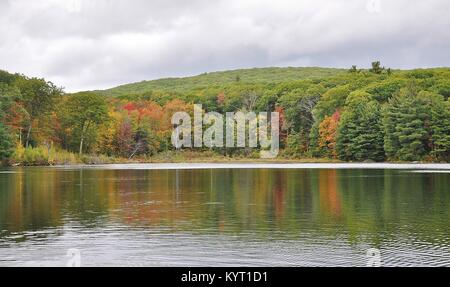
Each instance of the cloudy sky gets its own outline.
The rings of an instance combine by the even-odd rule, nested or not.
[[[206,72],[239,68],[278,66],[316,66],[335,67],[366,66],[373,60],[380,59],[385,66],[400,68],[450,66],[450,0],[409,1],[405,0],[282,0],[273,1],[255,0],[175,0],[0,0],[0,69],[46,78],[69,91],[106,88],[125,83],[171,76],[187,76]]]

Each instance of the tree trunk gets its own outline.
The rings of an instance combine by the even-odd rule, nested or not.
[[[29,141],[32,127],[32,123],[30,123],[27,134],[26,143],[26,147],[30,146],[29,145]]]
[[[81,156],[82,155],[83,145],[84,140],[84,136],[82,136],[80,142],[79,155]]]
[[[139,143],[137,143],[134,150],[130,156],[129,157],[130,161],[132,159],[141,146],[141,144]]]
[[[81,156],[83,152],[83,146],[85,134],[85,132],[88,128],[89,127],[89,123],[86,123],[86,121],[83,125],[81,135],[80,145],[79,154]]]

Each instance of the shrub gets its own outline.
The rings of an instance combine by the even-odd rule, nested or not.
[[[49,165],[49,158],[48,151],[46,148],[38,147],[34,148],[32,147],[28,147],[27,149],[26,147],[23,156],[22,163],[23,165],[32,166]]]

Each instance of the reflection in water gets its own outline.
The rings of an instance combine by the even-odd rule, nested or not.
[[[320,170],[319,173],[319,188],[320,196],[321,210],[322,214],[328,214],[332,216],[337,219],[339,219],[341,210],[340,209],[340,197],[338,193],[337,186],[336,170]]]
[[[0,265],[63,265],[65,249],[81,245],[87,258],[82,261],[88,265],[270,265],[365,265],[365,249],[372,247],[380,248],[384,265],[450,265],[450,189],[450,175],[445,173],[414,173],[398,170],[332,169],[219,169],[179,170],[126,170],[31,168],[20,168],[11,173],[0,173]]]

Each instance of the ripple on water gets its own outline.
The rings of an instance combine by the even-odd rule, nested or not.
[[[437,174],[412,174],[403,170],[398,171],[332,170],[317,166],[310,170],[284,170],[280,167],[262,170],[242,171],[224,166],[209,172],[179,171],[179,190],[173,185],[171,172],[154,170],[132,172],[118,170],[84,169],[84,191],[74,187],[81,179],[77,173],[71,175],[56,169],[47,169],[40,178],[38,170],[34,170],[21,190],[0,188],[0,214],[0,265],[65,266],[67,249],[76,248],[82,251],[82,266],[333,266],[365,266],[368,260],[366,253],[368,248],[379,248],[383,266],[450,266],[448,217],[449,211],[448,176],[438,173],[446,168],[435,166]],[[52,172],[52,184],[45,184],[41,179],[49,176]],[[8,179],[12,182],[22,177],[12,176]],[[425,165],[419,171],[428,169]],[[2,181],[9,175],[2,175]]]

